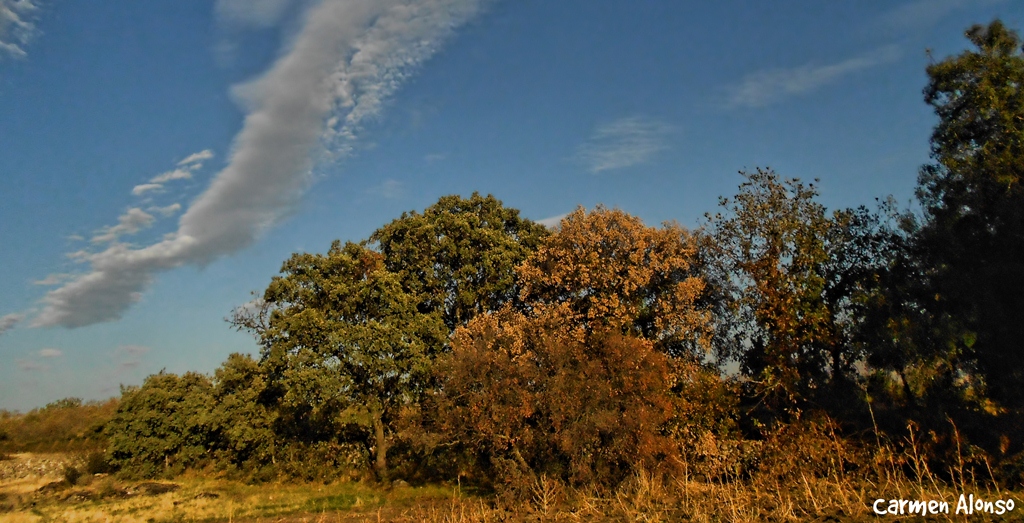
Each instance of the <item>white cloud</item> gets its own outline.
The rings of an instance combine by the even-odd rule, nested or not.
[[[427,163],[434,163],[442,161],[446,159],[448,155],[441,153],[431,153],[424,156],[424,161]]]
[[[180,203],[175,203],[170,205],[162,207],[151,207],[147,210],[163,215],[161,216],[167,217],[171,216],[175,214],[180,211],[182,207]]]
[[[49,359],[61,357],[64,353],[60,350],[55,348],[44,348],[39,351],[38,355],[43,358],[51,358]]]
[[[133,234],[152,225],[154,221],[154,217],[139,208],[131,208],[119,217],[117,225],[102,228],[90,241],[94,243],[101,243],[115,241],[122,235]]]
[[[896,46],[886,46],[873,52],[829,65],[815,66],[810,64],[788,69],[772,69],[759,71],[746,76],[739,84],[730,88],[728,107],[764,107],[787,97],[806,93],[838,80],[846,75],[897,60],[901,54]]]
[[[566,217],[570,213],[565,213],[557,215],[535,221],[540,224],[550,229],[555,229],[559,228],[561,223],[562,219]]]
[[[482,0],[355,0],[317,2],[305,15],[303,25],[287,50],[262,77],[235,90],[249,109],[226,166],[179,219],[178,229],[159,243],[136,249],[117,242],[100,252],[79,254],[79,259],[90,264],[90,271],[43,297],[44,308],[33,320],[32,325],[76,327],[117,319],[139,298],[156,273],[186,264],[202,265],[250,245],[265,230],[293,211],[310,182],[317,155],[328,161],[351,153],[364,124],[379,114],[385,101],[419,65],[436,51],[445,37],[479,10]]]
[[[163,188],[163,184],[151,183],[136,185],[132,190],[132,194],[136,196],[140,196],[147,192],[159,190]]]
[[[152,184],[162,184],[169,181],[184,179],[191,179],[192,175],[190,171],[185,169],[177,169],[163,173],[151,179],[149,183]]]
[[[671,132],[672,127],[660,121],[643,117],[631,116],[598,126],[588,140],[577,149],[576,158],[585,165],[590,172],[595,173],[634,166],[648,162],[659,152],[667,148],[667,135]]]
[[[9,330],[10,330],[24,319],[24,314],[13,313],[0,317],[0,336]]]
[[[33,18],[39,6],[31,0],[0,0],[0,60],[6,56],[14,58],[23,58],[27,55],[23,48],[37,32]]]
[[[179,168],[165,172],[154,177],[144,184],[137,185],[132,189],[132,194],[136,196],[140,196],[148,192],[162,190],[166,182],[192,178],[192,172],[202,168],[204,161],[213,158],[214,154],[211,150],[207,149],[190,155],[178,163]]]
[[[376,186],[372,187],[366,193],[386,199],[395,199],[401,197],[404,193],[404,184],[399,181],[389,179]]]
[[[214,158],[214,153],[209,149],[204,150],[190,155],[178,162],[177,166],[190,166],[190,169],[195,169],[201,167],[202,162]]]

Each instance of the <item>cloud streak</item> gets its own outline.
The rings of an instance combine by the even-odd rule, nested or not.
[[[763,107],[780,101],[788,97],[804,94],[834,82],[849,74],[897,60],[901,54],[896,46],[887,46],[870,53],[831,64],[819,66],[809,64],[789,69],[771,69],[759,71],[746,76],[738,85],[731,87],[727,104],[730,108],[747,107]]]
[[[91,240],[92,243],[104,243],[118,240],[122,235],[133,234],[152,225],[155,220],[153,216],[138,208],[131,208],[119,217],[117,225],[103,228]]]
[[[0,59],[5,57],[20,58],[26,58],[24,47],[36,33],[34,18],[38,5],[31,0],[0,0]]]
[[[24,319],[24,314],[13,313],[0,317],[0,336],[13,328]]]
[[[986,6],[1004,3],[1006,0],[917,0],[899,6],[884,14],[879,20],[880,24],[887,29],[895,31],[902,31],[908,28],[918,28],[931,26],[955,11],[976,6]]]
[[[295,0],[217,0],[215,7],[217,14],[225,21],[243,26],[262,27],[269,27],[277,23],[283,16],[291,5],[295,4]]]
[[[659,152],[667,148],[667,135],[671,132],[672,127],[658,120],[637,116],[631,116],[598,126],[587,141],[577,149],[576,159],[583,163],[590,172],[594,173],[625,168],[649,162]]]
[[[380,113],[383,103],[422,62],[431,56],[455,28],[477,13],[483,0],[330,0],[315,4],[305,14],[301,29],[288,49],[261,78],[237,88],[234,93],[243,100],[248,111],[225,168],[215,175],[209,186],[179,219],[178,229],[162,241],[139,249],[115,242],[103,251],[78,255],[78,259],[89,264],[89,271],[43,297],[43,310],[33,320],[32,325],[75,327],[116,320],[138,299],[157,273],[187,264],[202,266],[252,244],[263,231],[293,211],[310,183],[317,160],[329,161],[351,153],[365,124]]]
[[[158,175],[149,180],[149,182],[135,186],[132,190],[132,194],[136,196],[140,196],[148,192],[155,191],[162,191],[167,182],[192,178],[192,173],[202,168],[203,162],[214,157],[214,153],[208,149],[193,154],[178,162],[179,168]]]
[[[405,191],[403,182],[391,179],[383,181],[382,183],[370,188],[366,192],[371,195],[385,199],[396,199],[401,197],[404,195]]]

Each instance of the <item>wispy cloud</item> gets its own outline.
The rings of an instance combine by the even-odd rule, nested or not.
[[[389,179],[365,191],[369,194],[386,199],[395,199],[401,197],[404,193],[404,184],[399,181]]]
[[[810,64],[788,69],[771,69],[759,71],[746,76],[739,84],[729,89],[729,99],[727,105],[731,107],[763,107],[792,96],[803,94],[837,81],[844,76],[855,72],[895,61],[900,57],[899,49],[894,46],[887,46],[870,53],[831,64],[818,66]]]
[[[217,0],[215,9],[219,17],[229,23],[245,26],[260,27],[269,27],[277,23],[283,16],[291,5],[296,4],[295,0]]]
[[[260,79],[237,88],[234,93],[244,101],[248,112],[227,164],[179,219],[178,229],[162,241],[139,249],[115,242],[103,251],[80,255],[91,270],[43,297],[44,308],[33,320],[32,325],[76,327],[118,319],[131,304],[137,301],[156,273],[186,264],[202,265],[250,245],[265,230],[293,211],[310,183],[318,156],[326,161],[347,155],[354,149],[364,125],[380,113],[384,103],[416,68],[437,50],[444,39],[457,27],[477,13],[483,0],[363,0],[343,2],[327,1],[314,4],[305,14],[301,28],[286,52]]]
[[[140,196],[148,192],[161,190],[164,186],[162,184],[154,183],[146,183],[137,185],[131,190],[132,194],[136,196]]]
[[[17,313],[13,313],[0,317],[0,336],[6,332],[14,327],[24,319],[24,315]]]
[[[140,345],[122,345],[118,347],[118,352],[137,357],[150,351],[151,349],[148,347]]]
[[[149,347],[138,345],[121,345],[115,352],[115,359],[120,360],[117,365],[118,370],[133,370],[137,368],[141,365],[143,355],[150,351]]]
[[[118,218],[118,225],[101,228],[91,240],[92,243],[104,243],[118,240],[123,235],[133,234],[152,225],[155,220],[153,216],[138,208],[131,208]]]
[[[658,120],[639,116],[631,116],[598,126],[586,142],[577,149],[576,158],[592,173],[624,168],[649,162],[657,153],[667,148],[667,136],[673,130],[671,126]]]
[[[878,19],[881,26],[894,31],[901,31],[910,28],[920,28],[932,26],[947,16],[958,10],[978,6],[994,5],[1003,3],[1007,0],[915,0],[901,5],[885,13]]]
[[[44,358],[51,359],[60,357],[64,354],[61,350],[54,348],[44,348],[37,352],[40,358]]]
[[[536,223],[540,224],[550,229],[555,229],[559,228],[561,223],[562,219],[566,217],[569,213],[565,213],[545,218],[536,221]]]
[[[17,364],[18,368],[24,372],[37,372],[42,371],[49,370],[49,367],[36,361],[28,359],[18,359]]]
[[[56,273],[47,275],[44,279],[33,281],[34,285],[48,286],[60,284],[71,279],[73,279],[74,275],[69,273]]]
[[[213,158],[215,156],[212,150],[208,149],[195,153],[194,153],[179,161],[177,165],[182,166],[186,166],[193,170],[201,167],[203,162]]]
[[[190,155],[177,163],[178,168],[160,174],[150,179],[147,183],[136,185],[132,190],[132,194],[136,196],[140,196],[148,192],[155,191],[162,191],[167,182],[192,178],[194,172],[202,168],[203,162],[214,157],[214,153],[208,149]]]
[[[165,217],[169,217],[175,214],[180,211],[182,207],[180,203],[175,203],[170,205],[162,207],[150,207],[148,210],[159,214]]]
[[[37,32],[34,20],[35,15],[39,8],[38,4],[31,0],[0,0],[0,60],[5,57],[24,58],[26,54],[24,47]]]
[[[192,179],[192,174],[189,170],[183,169],[176,169],[171,171],[161,174],[151,179],[149,183],[156,184],[162,184],[170,181],[184,179]]]

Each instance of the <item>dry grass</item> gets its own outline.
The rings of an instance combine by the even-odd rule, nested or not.
[[[949,501],[952,507],[961,493],[1016,500],[1018,509],[1004,516],[972,515],[969,521],[1001,521],[1024,520],[1021,491],[1001,490],[991,482],[984,484],[965,482],[961,474],[954,482],[944,483],[920,462],[915,464],[912,445],[905,454],[877,454],[873,474],[850,473],[841,466],[824,467],[796,451],[791,457],[796,467],[767,467],[768,471],[747,477],[683,473],[672,476],[638,472],[611,491],[570,487],[547,477],[539,477],[514,500],[503,496],[482,497],[463,495],[457,487],[444,486],[383,488],[360,483],[314,484],[274,483],[255,486],[219,479],[189,476],[174,480],[177,490],[156,494],[153,486],[172,482],[125,482],[109,477],[89,477],[75,485],[52,486],[60,478],[39,476],[14,478],[0,482],[0,522],[128,522],[203,521],[261,523],[402,522],[453,523],[529,521],[571,522],[602,521],[672,522],[849,521],[875,520],[871,505],[875,499],[935,499]],[[920,480],[911,480],[904,465],[920,468]],[[946,520],[961,521],[969,518],[952,514]]]

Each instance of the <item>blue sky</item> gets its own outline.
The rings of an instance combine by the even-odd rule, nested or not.
[[[68,2],[0,0],[0,367],[0,408],[26,410],[63,397],[105,398],[159,370],[211,372],[230,353],[257,350],[249,334],[233,332],[222,319],[266,285],[291,252],[324,252],[333,239],[358,241],[405,210],[422,209],[446,194],[491,193],[537,221],[600,203],[638,215],[651,225],[672,219],[692,228],[741,182],[737,170],[768,165],[786,177],[821,178],[821,201],[831,208],[869,204],[888,195],[909,202],[935,118],[921,100],[928,54],[940,59],[965,49],[964,28],[1000,17],[1013,28],[1024,28],[1024,3],[1007,0],[625,2],[596,0],[265,0]]]

